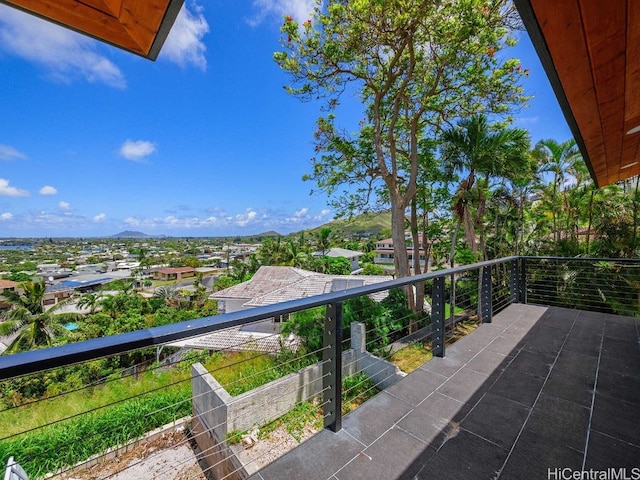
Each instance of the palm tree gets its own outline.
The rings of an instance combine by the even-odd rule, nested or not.
[[[464,229],[466,240],[472,252],[477,252],[478,247],[486,258],[484,227],[483,223],[490,190],[490,180],[495,177],[514,179],[528,171],[528,153],[530,142],[527,130],[499,127],[490,124],[486,115],[480,114],[459,122],[457,127],[445,130],[441,137],[441,144],[443,159],[448,162],[452,170],[466,172],[466,177],[460,184],[454,197],[454,214],[457,220],[456,234],[461,225]],[[452,241],[452,250],[457,241],[455,237]],[[476,230],[480,231],[480,237],[478,242]]]
[[[558,191],[560,188],[564,192],[564,186],[568,173],[573,167],[575,161],[581,157],[575,141],[573,139],[560,143],[555,140],[549,139],[539,141],[536,145],[534,152],[541,164],[541,172],[553,172],[553,177],[551,195],[551,209],[553,224],[553,235],[556,248],[561,238],[561,233],[558,225],[561,208],[558,201]]]
[[[111,283],[111,286],[117,290],[121,291],[123,294],[127,295],[133,291],[136,285],[136,281],[135,278],[122,278],[124,279],[117,280]]]
[[[5,290],[2,295],[7,303],[11,305],[5,316],[5,321],[0,323],[0,335],[8,335],[19,332],[5,352],[12,353],[31,349],[41,346],[51,346],[56,336],[67,333],[62,324],[81,320],[83,316],[77,313],[63,313],[55,314],[55,311],[62,307],[66,302],[60,302],[48,309],[44,310],[43,301],[46,288],[44,282],[24,282],[20,284],[22,292]]]
[[[89,314],[95,314],[99,305],[100,307],[100,299],[101,295],[98,293],[87,293],[83,294],[79,300],[78,299],[77,306],[80,308],[89,308]]]
[[[155,289],[154,293],[154,297],[163,299],[167,306],[178,306],[180,303],[180,294],[178,290],[175,285],[170,285],[166,286],[160,286]]]
[[[321,229],[316,232],[316,245],[320,252],[323,257],[326,256],[331,247],[331,237],[332,232],[330,228],[326,227],[322,227]]]

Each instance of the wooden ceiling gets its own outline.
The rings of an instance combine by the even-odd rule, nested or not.
[[[184,0],[0,0],[0,2],[85,34],[149,59],[155,60],[179,12]]]
[[[514,0],[544,66],[569,125],[597,185],[604,186],[640,174],[640,0]]]

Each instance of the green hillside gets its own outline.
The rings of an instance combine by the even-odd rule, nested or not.
[[[335,235],[339,237],[348,237],[366,233],[377,234],[384,230],[389,230],[391,226],[391,212],[383,212],[379,213],[368,213],[353,217],[350,219],[335,220],[314,229],[305,231],[312,234],[325,227],[330,228]]]

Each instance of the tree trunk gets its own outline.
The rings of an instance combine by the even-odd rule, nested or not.
[[[558,256],[558,251],[559,233],[557,227],[557,207],[556,209],[557,185],[558,180],[557,173],[554,177],[554,182],[552,200],[552,207],[553,227],[554,249],[555,255]]]
[[[457,241],[458,236],[460,227],[462,222],[459,219],[453,234],[451,243],[449,261],[449,265],[452,269],[454,267],[455,255],[455,248]]]
[[[636,251],[638,244],[638,240],[637,235],[639,219],[638,218],[638,198],[640,182],[640,176],[636,176],[636,183],[634,191],[633,202],[633,243],[630,258],[636,255]]]
[[[391,216],[392,239],[394,247],[394,264],[397,278],[403,278],[410,275],[408,261],[407,246],[404,232],[405,220],[405,206],[400,197],[399,193],[390,190]],[[404,288],[408,303],[408,307],[411,311],[415,311],[416,305],[413,286],[409,285]]]
[[[394,264],[397,278],[402,278],[410,275],[408,262],[407,247],[404,230],[405,220],[405,207],[401,200],[394,195],[391,195],[391,219],[392,239],[394,247]]]
[[[414,275],[422,274],[420,260],[420,237],[418,228],[417,211],[417,202],[415,198],[411,202],[411,211],[410,222],[413,247],[413,261]],[[416,290],[415,295],[415,302],[413,311],[416,315],[421,316],[424,310],[424,282],[420,282],[415,285]],[[410,319],[409,330],[411,334],[417,330],[417,325],[414,318]]]
[[[595,191],[593,187],[592,187],[589,204],[588,209],[588,223],[586,237],[586,255],[589,255],[590,247],[590,238],[592,226],[593,214],[593,200]]]

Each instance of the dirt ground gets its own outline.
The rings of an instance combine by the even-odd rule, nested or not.
[[[206,477],[198,463],[196,455],[187,436],[182,432],[170,432],[152,441],[144,443],[122,455],[89,468],[77,470],[55,477],[66,480],[206,480]]]
[[[194,443],[184,433],[173,431],[166,434],[152,441],[144,443],[124,454],[89,468],[80,469],[60,475],[54,478],[68,480],[207,480],[193,447]],[[259,440],[250,448],[244,450],[243,461],[253,463],[260,469],[297,446],[300,443],[281,426],[275,429],[267,439]],[[304,441],[317,431],[308,425],[300,435],[300,441]]]

